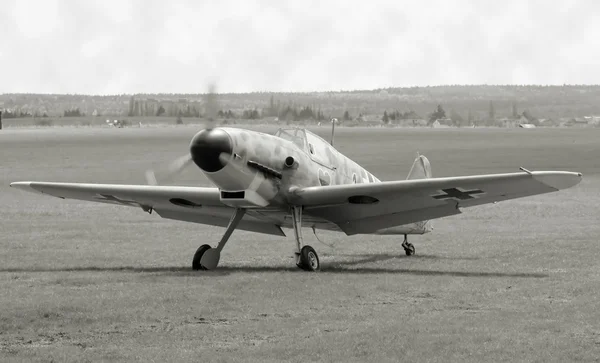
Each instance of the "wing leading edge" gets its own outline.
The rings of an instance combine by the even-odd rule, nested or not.
[[[462,208],[557,191],[571,187],[579,183],[583,177],[580,173],[539,171],[531,172],[407,180],[365,184],[336,185],[332,186],[300,188],[293,191],[290,202],[305,206],[305,213],[333,224],[349,235],[375,232],[380,229],[459,214]],[[233,209],[221,203],[219,190],[214,188],[137,185],[30,182],[14,182],[10,186],[27,191],[49,195],[64,199],[74,199],[135,207],[155,211],[164,218],[226,227]],[[241,222],[238,228],[243,230],[285,236],[279,224],[256,215],[247,214]]]
[[[453,215],[461,213],[460,208],[468,207],[552,192],[571,187],[579,183],[583,177],[580,173],[557,171],[528,172],[440,178],[395,181],[367,184],[358,184],[303,188],[294,190],[293,203],[305,205],[306,213],[328,220],[337,225],[348,235],[373,232],[385,228]]]
[[[233,212],[232,208],[221,203],[218,188],[168,186],[104,184],[33,182],[12,182],[10,186],[30,192],[45,194],[63,199],[73,199],[142,208],[147,211],[153,210],[163,218],[226,227]],[[285,235],[279,226],[269,223],[247,214],[237,228],[244,230],[283,236]]]

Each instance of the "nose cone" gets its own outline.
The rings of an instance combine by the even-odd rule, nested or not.
[[[220,170],[225,166],[225,162],[229,157],[224,158],[219,156],[223,153],[231,155],[233,151],[233,148],[231,139],[227,132],[221,129],[205,129],[196,134],[192,140],[190,146],[190,153],[195,164],[201,169],[206,172],[216,172]]]

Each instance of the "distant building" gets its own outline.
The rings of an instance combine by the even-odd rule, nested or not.
[[[440,118],[436,120],[431,124],[432,129],[433,128],[446,128],[451,127],[453,126],[453,122],[452,119],[448,118]]]

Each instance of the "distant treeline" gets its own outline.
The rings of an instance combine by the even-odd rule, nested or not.
[[[600,85],[574,85],[554,86],[476,85],[470,86],[450,85],[448,86],[395,88],[368,90],[292,93],[270,92],[239,93],[223,93],[218,96],[219,107],[224,118],[241,118],[254,119],[268,117],[277,117],[289,120],[313,119],[318,120],[334,117],[341,119],[356,119],[366,115],[377,115],[380,119],[386,111],[388,119],[419,118],[428,119],[438,105],[442,105],[456,119],[461,118],[466,121],[521,116],[524,109],[540,118],[582,117],[589,115],[600,115]],[[77,110],[82,115],[202,117],[204,110],[205,94],[147,94],[103,96],[31,94],[1,94],[0,99],[0,108],[5,110],[4,117],[69,116]],[[493,108],[493,116],[490,115],[490,104]]]

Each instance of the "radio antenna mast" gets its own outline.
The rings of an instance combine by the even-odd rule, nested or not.
[[[336,119],[338,118],[332,118],[331,121],[332,124],[331,139],[330,143],[333,147],[334,143],[334,137],[335,125],[338,120]]]

